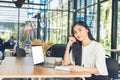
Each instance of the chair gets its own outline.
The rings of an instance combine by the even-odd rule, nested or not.
[[[15,56],[18,57],[25,57],[26,55],[25,50],[23,48],[19,48],[17,45],[16,50]]]
[[[1,60],[3,60],[5,55],[4,56],[5,47],[1,45],[0,48],[1,54],[2,52],[0,59]]]
[[[119,65],[117,61],[116,60],[111,58],[111,57],[107,55],[106,62],[107,67],[108,71],[109,76],[108,74],[108,76],[110,79],[110,80],[118,78]]]
[[[66,44],[55,44],[48,50],[51,51],[50,56],[55,57],[62,57],[63,59],[66,47]]]

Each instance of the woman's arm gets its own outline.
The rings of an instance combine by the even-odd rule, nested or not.
[[[69,40],[68,45],[67,43],[66,50],[64,56],[63,66],[64,65],[69,65],[71,63],[70,60],[70,56],[69,52],[70,50],[70,46],[76,41],[74,37],[70,37]]]
[[[96,67],[92,68],[87,68],[79,66],[75,65],[77,66],[73,66],[70,70],[70,71],[75,72],[87,72],[91,74],[99,74],[99,72],[97,68]]]
[[[64,65],[69,65],[70,63],[70,56],[69,58],[70,54],[69,56],[70,45],[68,43],[66,49],[64,56],[63,66]]]
[[[99,74],[99,72],[97,68],[98,67],[93,67],[95,68],[83,68],[83,71],[87,72],[91,74]]]

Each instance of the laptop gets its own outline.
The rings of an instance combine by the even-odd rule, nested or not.
[[[55,64],[47,62],[45,62],[44,55],[43,51],[42,46],[32,46],[31,49],[32,47],[32,52],[33,62],[35,66],[39,66],[44,67],[54,68],[55,66]]]
[[[32,53],[33,61],[34,65],[41,64],[43,64],[45,60],[44,61],[44,56],[42,46],[33,46],[31,47],[32,49]]]

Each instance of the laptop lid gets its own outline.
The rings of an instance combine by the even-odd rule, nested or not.
[[[44,62],[44,55],[43,51],[42,46],[32,46],[31,49],[32,47],[32,51],[33,61],[34,65],[37,64],[45,63]]]

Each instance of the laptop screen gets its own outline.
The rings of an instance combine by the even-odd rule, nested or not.
[[[39,64],[44,62],[44,55],[43,51],[42,46],[33,46],[31,47],[32,49],[33,62],[35,64]]]

